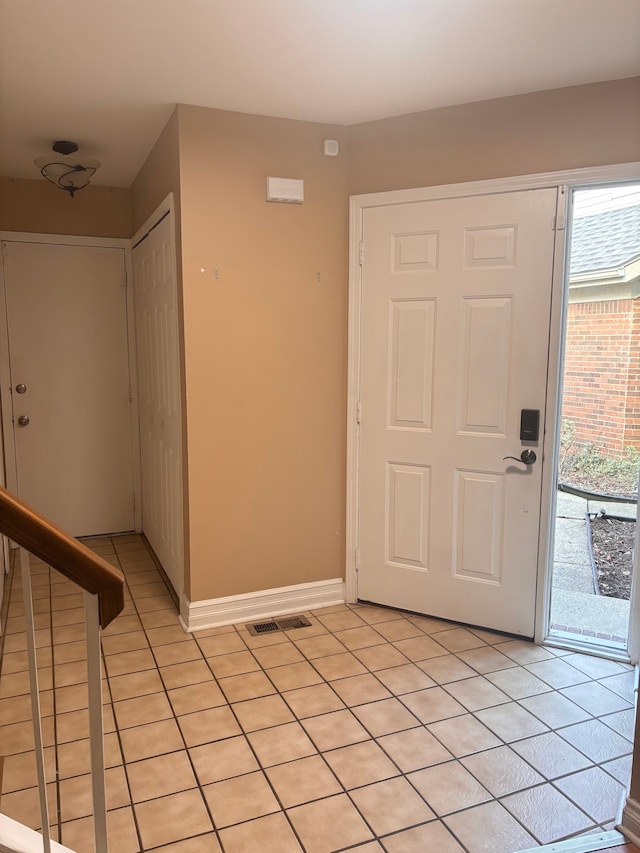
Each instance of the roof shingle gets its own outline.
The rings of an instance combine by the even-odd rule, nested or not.
[[[637,205],[574,219],[570,259],[570,274],[593,272],[622,266],[640,254],[640,205]]]

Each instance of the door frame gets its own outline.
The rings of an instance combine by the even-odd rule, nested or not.
[[[0,242],[12,242],[95,248],[115,248],[123,250],[124,268],[126,279],[127,345],[128,349],[129,379],[131,391],[130,424],[132,462],[132,478],[134,501],[134,528],[137,533],[141,531],[141,499],[140,446],[138,424],[137,366],[133,299],[131,241],[125,238],[83,237],[64,235],[0,231]],[[5,475],[8,489],[17,494],[17,476],[14,427],[11,408],[8,318],[6,310],[6,287],[4,275],[4,264],[0,264],[0,371],[0,403],[4,442]]]
[[[623,182],[640,178],[640,162],[628,163],[419,188],[357,195],[350,198],[349,225],[349,260],[347,426],[346,538],[345,597],[347,602],[354,603],[358,601],[359,485],[359,412],[361,357],[363,216],[366,209],[382,206],[513,192],[546,188],[560,188],[559,198],[564,202],[559,206],[556,227],[557,238],[554,252],[546,407],[542,453],[549,462],[543,469],[538,558],[538,577],[535,607],[535,642],[541,643],[548,635],[551,582],[550,559],[552,546],[552,512],[555,505],[552,492],[555,479],[555,451],[558,419],[561,360],[561,332],[564,319],[564,288],[566,251],[565,215],[567,186],[582,188],[603,183]],[[629,649],[638,649],[639,623],[629,639]]]

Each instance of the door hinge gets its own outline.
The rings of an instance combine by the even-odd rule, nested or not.
[[[560,193],[557,198],[556,210],[556,214],[554,218],[553,229],[555,231],[561,231],[565,230],[566,224],[566,207],[567,203],[566,194],[566,186],[560,186]]]
[[[132,493],[132,505],[133,513],[135,513],[136,509],[136,497],[135,493],[136,492]]]
[[[355,569],[357,573],[359,571],[360,557],[360,553],[359,548],[355,548]]]
[[[364,250],[364,246],[363,241],[360,241],[359,246],[359,265],[362,266],[363,264]]]
[[[357,403],[356,408],[356,422],[359,426],[361,422],[362,410],[361,403],[360,399]]]
[[[123,286],[125,290],[128,289],[128,275],[126,269],[123,274]]]
[[[128,398],[130,403],[132,403],[133,396],[132,393],[132,387],[129,383],[128,390]]]

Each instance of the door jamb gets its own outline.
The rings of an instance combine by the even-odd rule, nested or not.
[[[363,213],[368,208],[441,199],[448,199],[547,188],[575,187],[605,183],[625,182],[640,177],[640,162],[619,164],[421,188],[357,195],[350,198],[349,225],[349,305],[348,346],[347,437],[346,529],[345,599],[351,603],[357,602],[358,543],[358,489],[360,397],[360,353],[362,294],[362,265]],[[556,234],[563,236],[556,240],[552,289],[552,308],[549,347],[548,382],[543,457],[553,458],[558,407],[558,388],[560,364],[559,330],[563,315],[565,232],[557,225]],[[552,465],[547,465],[543,480],[543,492],[541,501],[535,634],[535,642],[542,642],[548,627],[548,600],[551,578],[549,567],[549,543]]]
[[[122,249],[126,282],[126,299],[129,376],[132,398],[130,407],[132,468],[132,484],[134,500],[134,530],[141,530],[140,467],[140,448],[138,424],[137,374],[135,361],[136,345],[131,319],[133,315],[133,288],[129,285],[133,282],[131,251],[131,241],[123,238],[83,237],[55,234],[42,234],[27,232],[0,231],[0,242],[41,243],[52,245],[63,245]],[[8,321],[6,310],[6,294],[4,274],[4,264],[1,264],[2,276],[0,283],[0,378],[0,403],[3,432],[7,488],[17,494],[17,478],[15,444],[10,385]]]

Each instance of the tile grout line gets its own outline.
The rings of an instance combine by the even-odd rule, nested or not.
[[[145,850],[142,840],[142,836],[135,802],[127,769],[128,763],[122,741],[119,723],[115,711],[113,696],[111,690],[110,679],[104,653],[102,651],[102,657],[104,661],[105,670],[105,674],[110,687],[110,696],[114,719],[115,730],[117,735],[123,767],[127,784],[131,806],[131,810],[138,839],[139,847],[140,852]],[[137,606],[131,592],[131,588],[127,579],[127,573],[119,554],[114,543],[113,547],[125,579],[131,603],[134,608],[141,627],[156,665],[165,696],[174,715],[173,718],[184,745],[184,749],[187,755],[195,779],[198,784],[198,779],[189,754],[188,749],[178,722],[176,717],[156,660],[150,640],[145,626],[141,619]],[[215,833],[215,825],[204,797],[200,791],[205,808],[211,821],[211,825]],[[215,836],[218,841],[219,840],[216,831]]]
[[[353,709],[359,707],[359,705],[371,705],[392,698],[399,702],[416,721],[416,725],[408,728],[410,729],[401,729],[391,734],[409,730],[412,728],[421,729],[428,729],[428,724],[424,723],[415,716],[411,710],[403,701],[402,696],[407,696],[421,691],[420,689],[416,690],[407,691],[401,695],[397,695],[386,686],[381,680],[376,673],[395,668],[393,667],[384,667],[373,670],[359,658],[355,653],[361,649],[370,648],[375,648],[376,645],[386,645],[390,647],[396,648],[395,643],[399,640],[390,640],[382,634],[376,630],[374,624],[366,622],[360,627],[370,627],[381,639],[381,643],[370,646],[352,647],[344,644],[341,638],[335,635],[344,630],[351,630],[349,629],[342,629],[336,628],[332,630],[322,623],[321,619],[317,620],[323,628],[323,634],[334,638],[343,646],[344,652],[339,652],[335,654],[341,654],[346,653],[351,655],[358,660],[360,664],[365,670],[367,675],[372,675],[379,685],[380,683],[385,690],[390,695],[382,699],[373,700],[362,702],[358,704],[348,705],[332,686],[334,681],[340,681],[345,678],[349,678],[354,676],[343,676],[339,678],[328,681],[313,663],[314,660],[319,661],[333,655],[325,655],[314,658],[307,658],[303,651],[296,645],[295,638],[290,637],[287,632],[287,639],[283,642],[288,642],[301,653],[305,659],[304,662],[310,665],[313,670],[317,673],[321,680],[320,683],[330,687],[334,695],[338,697],[339,701],[344,705],[344,710],[346,710],[357,720],[364,730],[369,736],[369,741],[377,745],[387,757],[390,762],[399,772],[399,776],[391,778],[400,778],[404,779],[411,785],[411,780],[407,778],[406,773],[401,770],[393,759],[387,754],[382,746],[378,742],[379,738],[385,735],[379,735],[378,737],[374,737],[370,728],[354,713]],[[266,694],[269,695],[275,695],[282,699],[292,712],[295,719],[295,723],[303,729],[315,749],[332,776],[336,778],[337,782],[342,788],[358,814],[360,813],[344,784],[336,776],[330,765],[328,765],[325,756],[325,752],[330,752],[333,750],[325,750],[324,752],[318,749],[318,746],[312,735],[307,732],[302,721],[307,718],[298,717],[289,704],[286,698],[286,693],[296,690],[302,690],[308,687],[312,687],[317,685],[304,685],[298,688],[293,687],[288,690],[283,690],[279,689],[273,679],[269,674],[269,670],[276,669],[280,667],[264,667],[256,657],[255,652],[261,646],[247,646],[242,638],[241,631],[235,626],[231,626],[233,633],[239,637],[245,646],[245,650],[249,651],[259,669],[253,671],[262,673],[275,690],[275,694]],[[191,768],[199,790],[211,821],[211,824],[214,828],[214,833],[218,836],[218,829],[216,828],[211,815],[197,774],[190,755],[190,751],[186,744],[180,727],[178,715],[176,713],[170,698],[169,693],[162,674],[162,669],[172,665],[179,665],[182,663],[188,663],[191,661],[180,661],[175,664],[168,664],[163,667],[160,666],[155,652],[155,645],[153,645],[148,633],[149,630],[145,625],[141,618],[141,614],[137,606],[136,600],[131,593],[132,591],[127,580],[127,585],[132,608],[134,609],[137,618],[140,624],[140,628],[144,634],[147,645],[155,662],[155,668],[158,673],[163,688],[163,692],[169,704],[173,715],[172,718],[175,722],[181,735],[190,763]],[[288,818],[287,811],[283,806],[268,776],[267,771],[269,768],[265,767],[259,759],[249,739],[248,734],[242,727],[233,707],[234,704],[238,704],[244,701],[251,701],[251,699],[242,699],[235,703],[226,698],[225,689],[223,683],[224,677],[217,677],[211,668],[209,658],[207,658],[198,641],[199,639],[195,633],[193,638],[197,646],[211,673],[213,683],[215,683],[221,691],[226,700],[226,704],[233,714],[240,731],[243,737],[243,741],[248,745],[254,758],[257,762],[258,767],[260,767],[263,775],[270,787],[286,818]],[[541,718],[521,704],[521,700],[529,697],[521,697],[517,700],[509,696],[505,701],[496,706],[489,706],[472,711],[463,704],[465,703],[460,703],[464,710],[459,716],[463,716],[467,714],[471,716],[483,725],[482,721],[476,715],[477,710],[486,710],[491,707],[500,707],[500,705],[505,705],[512,704],[521,708],[538,720],[547,728],[548,732],[559,733],[559,729],[548,726]],[[110,695],[110,706],[114,713],[114,726],[118,737],[118,741],[121,752],[122,761],[130,797],[131,807],[135,822],[136,830],[139,835],[139,828],[137,822],[135,811],[135,807],[131,793],[130,785],[127,772],[127,765],[133,762],[126,762],[120,736],[120,728],[116,718],[113,698]],[[486,676],[491,673],[484,672],[480,672],[476,670],[476,674],[468,676],[469,677],[446,683],[441,683],[435,682],[435,685],[441,688],[445,694],[452,697],[455,701],[460,702],[450,689],[447,688],[447,684],[461,683],[472,678],[480,677],[489,684],[493,684]],[[544,784],[550,784],[556,790],[558,790],[553,782],[573,774],[570,772],[561,777],[558,777],[554,780],[546,779],[543,782],[522,790],[530,790],[531,788],[540,787]],[[607,758],[598,763],[586,756],[591,766],[600,768],[605,772],[609,772],[603,767],[601,768],[600,765],[616,759]],[[522,738],[518,738],[514,741],[506,741],[501,737],[493,733],[501,744],[511,749],[511,743],[526,739],[529,735]],[[544,693],[560,695],[570,702],[573,701],[560,692],[560,688],[554,688],[548,684],[549,690]],[[468,665],[463,659],[459,657],[457,653],[443,647],[445,653],[439,656],[449,655],[459,660]],[[102,657],[105,667],[105,677],[109,685],[111,676],[110,677],[106,664],[106,657],[110,657],[103,652]],[[594,720],[601,721],[600,718],[587,709],[582,709],[581,706],[576,706],[589,715],[590,720]],[[599,680],[577,669],[576,670],[586,677],[587,682],[594,683],[599,683]],[[408,665],[417,666],[417,662],[406,657],[406,663],[396,665],[399,666],[404,666]],[[374,838],[379,838],[370,826],[364,815],[360,815],[365,824],[371,829]],[[526,665],[513,661],[513,667],[523,669],[527,671]],[[492,648],[496,645],[501,644],[493,644],[483,641],[483,646],[480,648]],[[386,834],[390,836],[407,830],[412,827],[403,827],[405,828]],[[418,628],[421,632],[419,636],[426,637],[433,636],[425,630]],[[51,619],[50,631],[53,651],[53,617]],[[452,760],[463,767],[461,760],[462,756],[459,759],[452,755]],[[364,786],[358,786],[355,790],[360,790],[376,783],[372,782]],[[564,797],[566,797],[569,802],[573,802],[569,796],[560,791],[559,793]],[[613,728],[609,727],[611,731],[626,739],[626,738]],[[293,832],[300,844],[301,842],[293,826],[291,826]],[[417,791],[418,796],[428,805],[428,801]],[[449,629],[448,627],[432,633],[435,635]],[[615,711],[610,714],[601,714],[602,717],[611,715],[622,712]],[[442,824],[443,818],[436,814],[436,819]],[[272,726],[268,726],[265,730],[277,728],[279,724]],[[468,809],[466,808],[449,814],[457,814]],[[325,713],[332,713],[330,710],[321,714],[316,714],[311,716],[321,716]],[[51,614],[51,618],[53,615],[53,606],[50,600]],[[500,802],[499,798],[491,797],[494,802]],[[123,565],[119,556],[116,551],[116,555],[120,564]],[[354,607],[353,610],[347,606],[346,610],[351,610],[351,612],[357,612]],[[257,818],[251,818],[246,821],[242,821],[241,823],[249,822]],[[476,778],[472,771],[468,771],[473,778]],[[281,764],[292,763],[291,759],[290,761],[281,762]],[[440,744],[438,737],[430,732]],[[479,752],[490,752],[491,748],[487,750],[482,750]],[[54,700],[55,702],[56,689],[54,685]],[[56,736],[56,757],[58,746]],[[608,691],[613,695],[619,695],[612,691]],[[580,806],[576,803],[576,807],[582,811]],[[481,781],[477,779],[478,783],[483,787]],[[446,717],[442,719],[455,719],[455,717],[452,718]],[[292,664],[283,664],[279,666],[287,666]],[[312,800],[308,802],[317,802],[320,800]],[[124,674],[133,674],[135,670],[130,673],[121,673]],[[298,804],[290,808],[294,808],[298,805],[305,805],[303,804]],[[161,644],[160,645],[171,645],[171,643]],[[602,679],[610,676],[601,676]],[[238,673],[238,675],[246,674],[248,673]],[[612,776],[616,783],[618,780]],[[455,630],[454,625],[450,630]],[[447,748],[442,743],[443,749]],[[604,721],[602,725],[608,725]],[[562,726],[558,728],[566,728],[566,726]],[[416,824],[417,827],[424,824]],[[396,620],[385,620],[388,621],[398,621]],[[383,624],[382,621],[376,624]],[[504,640],[508,643],[508,638]],[[225,677],[235,677],[233,675]],[[430,823],[433,821],[428,821],[425,823]],[[404,615],[400,618],[406,618]],[[571,744],[573,748],[578,749]],[[138,840],[141,841],[140,835]],[[436,638],[433,642],[437,642]],[[497,685],[493,685],[498,689]],[[604,685],[600,685],[607,689]],[[300,759],[292,759],[295,761]],[[288,821],[290,825],[292,821]],[[435,680],[431,679],[432,683]],[[523,759],[527,764],[526,759]],[[491,792],[487,791],[488,795]],[[129,632],[122,632],[125,634]],[[518,820],[513,816],[516,821]],[[268,646],[264,646],[266,649]],[[320,799],[326,799],[326,797]],[[467,807],[472,808],[473,806]]]

